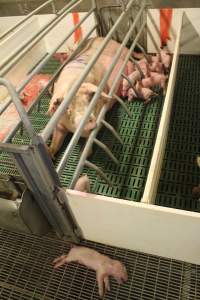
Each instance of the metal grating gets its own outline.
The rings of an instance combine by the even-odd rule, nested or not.
[[[42,238],[31,235],[11,232],[0,228],[0,300],[62,300],[67,299],[71,300],[75,299],[88,300],[99,299],[97,286],[94,271],[90,270],[83,266],[73,263],[54,271],[52,268],[52,261],[55,257],[67,252],[69,249],[69,244],[60,240],[44,237]],[[137,300],[196,300],[200,299],[200,266],[160,257],[108,246],[87,241],[83,241],[82,244],[95,249],[111,257],[122,261],[126,266],[129,278],[126,284],[119,285],[113,280],[111,280],[111,291],[107,293],[104,299]]]
[[[163,206],[196,211],[200,212],[200,203],[198,199],[193,199],[192,194],[192,188],[198,184],[199,184],[199,170],[196,163],[196,158],[200,151],[200,124],[199,120],[200,104],[200,88],[199,84],[200,80],[200,56],[180,56],[178,68],[177,81],[175,88],[172,112],[166,150],[162,170],[158,191],[156,199],[156,204]]]

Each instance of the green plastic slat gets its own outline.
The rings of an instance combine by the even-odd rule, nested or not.
[[[196,157],[200,152],[200,124],[199,120],[200,104],[200,90],[199,86],[200,78],[200,56],[181,56],[179,61],[177,78],[176,83],[173,102],[172,112],[166,150],[156,199],[156,204],[175,208],[196,211],[200,211],[200,202],[192,196],[192,188],[200,182],[200,172],[196,164]]]
[[[121,197],[127,199],[138,201],[144,188],[145,180],[149,165],[151,154],[162,106],[161,96],[157,101],[153,101],[148,105],[144,105],[142,101],[138,101],[128,104],[129,109],[133,115],[131,119],[120,105],[116,105],[109,114],[108,120],[115,128],[119,133],[125,143],[121,146],[105,128],[100,134],[101,138],[109,147],[119,160],[120,164],[117,166],[113,163],[109,159],[102,150],[95,146],[91,161],[102,169],[114,185],[110,188],[102,179],[98,177],[94,171],[85,168],[83,172],[88,174],[92,182],[92,192],[99,194],[115,197]],[[49,97],[45,94],[40,100],[40,111],[37,113],[37,106],[30,115],[30,119],[36,132],[40,132],[44,127],[49,119],[46,113],[48,107]],[[61,182],[65,187],[69,186],[71,180],[80,156],[84,141],[82,138],[80,143],[76,146],[61,177]],[[29,139],[25,131],[18,131],[13,139],[13,143],[24,144],[29,144]],[[55,164],[57,166],[69,141],[70,136],[66,138],[63,147],[59,152]],[[45,67],[44,72],[49,74],[58,65],[52,61]]]
[[[108,145],[110,149],[119,161],[119,166],[115,165],[103,151],[96,146],[94,147],[92,156],[88,159],[101,168],[112,182],[113,186],[109,186],[92,170],[84,168],[83,173],[87,173],[92,183],[91,191],[94,193],[109,196],[122,198],[134,201],[140,201],[144,188],[151,158],[154,144],[163,104],[162,97],[158,97],[146,106],[142,101],[137,101],[127,104],[132,115],[131,119],[120,105],[115,105],[106,118],[115,128],[119,133],[124,143],[122,146],[107,129],[102,129],[99,135],[101,141]],[[199,171],[195,163],[196,156],[200,151],[199,147],[200,143],[200,124],[199,120],[200,90],[198,83],[200,78],[200,57],[196,56],[181,56],[179,61],[177,83],[176,83],[174,99],[168,139],[163,165],[160,183],[156,199],[156,204],[166,206],[198,211],[199,207],[197,200],[192,199],[191,192],[193,186],[198,183],[198,177]],[[40,111],[38,112],[36,107],[30,115],[30,119],[36,132],[40,132],[48,122],[49,118],[46,113],[48,108],[48,104],[50,99],[48,95],[43,95],[40,100]],[[68,188],[79,159],[85,139],[81,139],[75,148],[61,177],[61,183]],[[17,174],[17,170],[13,165],[11,158],[5,153],[0,153],[0,174],[6,174],[10,175]],[[28,144],[30,141],[24,129],[21,136],[20,129],[13,139],[13,143],[22,144]],[[43,73],[53,73],[60,63],[52,59],[44,68]],[[62,148],[59,152],[55,164],[57,166],[72,135],[69,135],[66,139]]]

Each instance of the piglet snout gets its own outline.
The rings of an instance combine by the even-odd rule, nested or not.
[[[63,100],[63,98],[57,98],[54,100],[52,99],[50,103],[49,108],[47,112],[48,115],[51,116],[53,115]]]
[[[93,119],[89,119],[89,121],[84,128],[86,130],[84,131],[89,131],[95,128],[96,126],[96,120]]]

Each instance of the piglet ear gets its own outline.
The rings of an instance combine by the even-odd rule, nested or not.
[[[97,90],[98,88],[99,87],[91,83],[87,82],[88,83],[83,83],[82,86],[86,91],[86,92],[90,94],[94,94]],[[113,98],[104,92],[102,92],[101,95],[105,101],[111,100]]]

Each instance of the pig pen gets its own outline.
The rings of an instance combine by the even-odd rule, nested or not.
[[[18,110],[23,124],[17,122],[1,144],[0,170],[2,198],[0,202],[1,211],[0,226],[11,230],[43,235],[54,230],[60,238],[78,241],[82,238],[95,242],[90,245],[111,255],[114,253],[120,257],[130,256],[137,272],[141,265],[137,265],[137,261],[143,260],[141,252],[164,257],[169,270],[173,270],[173,261],[167,259],[176,259],[184,262],[175,262],[176,271],[181,269],[181,282],[177,280],[184,289],[175,291],[164,291],[169,295],[175,293],[174,299],[186,294],[189,300],[194,296],[192,274],[198,275],[198,266],[191,264],[200,264],[199,253],[200,243],[197,237],[200,222],[199,211],[199,200],[192,198],[191,190],[193,186],[198,184],[199,171],[194,161],[199,152],[199,135],[198,112],[199,107],[198,78],[199,54],[200,47],[198,30],[194,25],[194,12],[180,9],[174,10],[175,17],[172,26],[173,32],[169,47],[173,55],[173,59],[165,97],[160,95],[147,105],[139,101],[126,104],[131,118],[120,104],[116,104],[104,119],[115,128],[123,142],[119,142],[107,128],[102,128],[97,139],[106,144],[119,162],[118,166],[112,162],[109,156],[95,145],[93,154],[80,173],[88,174],[91,180],[91,193],[82,193],[69,189],[84,146],[83,140],[79,141],[80,129],[72,136],[68,136],[53,165],[45,150],[44,142],[49,143],[51,133],[60,116],[61,110],[50,119],[46,114],[50,98],[46,90],[30,105],[29,121],[12,84],[17,86],[17,93],[37,73],[54,74],[61,64],[52,56],[55,51],[67,51],[60,46],[69,39],[62,27],[54,28],[64,14],[69,12],[81,2],[71,1],[63,11],[47,18],[47,24],[38,16],[37,24],[30,18],[21,29],[1,37],[1,48],[3,57],[0,76],[6,76],[0,82],[7,87]],[[83,36],[87,38],[96,30],[95,35],[106,35],[107,41],[112,37],[123,42],[120,30],[116,30],[122,20],[130,16],[130,21],[125,34],[136,26],[136,33],[130,32],[134,36],[129,43],[129,48],[136,46],[137,40],[144,45],[147,41],[147,52],[154,53],[159,49],[159,42],[157,10],[149,10],[145,3],[135,5],[135,1],[130,1],[124,6],[100,7],[92,0],[92,9],[81,17],[89,23],[89,28],[84,28]],[[21,36],[21,42],[29,35],[33,26],[47,35],[50,27],[55,30],[45,41],[41,39],[32,50],[31,45],[40,35],[35,36],[18,54],[7,55],[9,48],[14,48]],[[16,234],[16,248],[20,251],[20,240],[25,239],[34,243],[33,237],[27,235],[24,239],[21,234]],[[2,229],[1,236],[7,238],[10,249],[14,234]],[[62,37],[60,44],[56,48],[51,45],[57,31]],[[108,11],[116,9],[120,14],[114,22],[110,20]],[[44,248],[46,243],[52,249],[53,241],[38,238],[37,242]],[[67,105],[76,89],[82,82],[78,82],[76,87],[72,87],[72,94],[66,97],[63,107]],[[144,268],[148,268],[148,262],[157,260],[157,256],[146,256]],[[89,167],[97,165],[104,174],[104,179]],[[150,293],[148,298],[140,299],[158,299],[159,295]],[[117,299],[127,299],[127,293],[124,291]],[[16,82],[16,71],[22,82]],[[64,249],[65,244],[60,241],[60,249]],[[100,243],[109,245],[107,251]],[[199,292],[196,286],[197,292],[194,298],[198,300]],[[66,193],[61,191],[60,187],[67,188]],[[134,292],[134,285],[131,284],[130,291]],[[146,284],[146,280],[140,282],[141,286]],[[5,108],[4,103],[1,108],[1,114]],[[132,251],[139,251],[136,257]],[[69,294],[69,299],[74,298],[73,294]],[[147,289],[142,297],[147,297]],[[128,15],[132,8],[133,16]],[[117,250],[111,246],[123,248]],[[190,278],[189,289],[187,278]],[[94,97],[98,97],[99,89]],[[31,296],[26,292],[26,298]],[[69,31],[67,35],[74,34]],[[27,67],[27,61],[31,67]],[[108,20],[107,24],[103,17]]]

